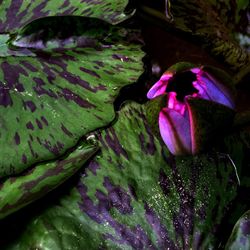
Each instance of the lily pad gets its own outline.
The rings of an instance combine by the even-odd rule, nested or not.
[[[43,196],[50,191],[57,187],[66,180],[79,170],[82,165],[97,152],[98,148],[97,144],[90,143],[84,142],[66,157],[52,162],[37,164],[36,167],[17,177],[11,177],[6,180],[2,184],[0,188],[0,219],[1,219]]]
[[[32,165],[42,161],[54,159],[60,156],[76,144],[79,139],[87,133],[110,123],[115,117],[113,103],[121,88],[136,81],[143,71],[142,57],[144,53],[141,49],[141,44],[137,38],[137,31],[113,26],[93,18],[81,19],[81,32],[77,34],[77,38],[82,44],[76,43],[77,47],[61,48],[33,49],[30,54],[25,55],[24,49],[20,48],[19,56],[15,56],[4,49],[4,54],[0,59],[0,145],[1,149],[0,160],[0,177],[18,174]]]
[[[176,157],[170,154],[165,145],[152,132],[147,121],[145,106],[133,103],[125,105],[119,113],[119,119],[113,126],[102,131],[98,136],[101,148],[101,152],[81,171],[77,185],[68,193],[58,200],[54,206],[50,206],[46,211],[36,216],[27,223],[27,230],[23,231],[15,241],[11,237],[11,242],[5,249],[26,249],[39,247],[41,249],[51,248],[56,249],[66,249],[74,247],[78,249],[168,249],[208,249],[217,246],[216,237],[219,225],[230,203],[236,194],[237,183],[234,169],[228,157],[218,153],[184,157]]]
[[[124,10],[128,4],[128,0],[119,0],[115,1],[111,0],[96,0],[92,1],[86,0],[79,1],[73,0],[66,0],[59,2],[55,0],[46,1],[39,1],[37,0],[30,2],[19,0],[9,0],[5,1],[0,1],[0,33],[12,33],[17,31],[29,23],[37,19],[50,16],[70,16],[68,15],[77,16],[94,17],[105,20],[113,24],[118,23],[130,17],[124,13]]]

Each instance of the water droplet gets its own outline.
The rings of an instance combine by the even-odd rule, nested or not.
[[[95,134],[89,134],[86,139],[88,143],[96,145],[94,144],[97,144],[97,139]]]

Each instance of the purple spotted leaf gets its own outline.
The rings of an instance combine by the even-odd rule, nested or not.
[[[32,168],[27,171],[23,172],[21,176],[17,176],[11,177],[2,182],[0,188],[0,219],[1,219],[27,205],[35,200],[40,198],[49,192],[57,187],[79,170],[85,162],[91,158],[98,150],[98,145],[92,142],[84,141],[76,149],[71,152],[65,157],[51,162],[41,163]]]
[[[240,249],[245,250],[250,249],[250,210],[248,210],[237,222],[228,241],[225,249],[232,250],[236,250]]]
[[[219,60],[236,73],[240,70],[246,74],[249,69],[250,60],[249,51],[249,1],[245,0],[241,1],[232,0],[221,0],[217,1],[211,0],[206,1],[190,0],[184,2],[180,0],[174,1],[154,1],[145,0],[139,2],[138,8],[144,13],[164,22],[166,28],[170,28],[170,32],[174,30],[183,33],[186,37],[190,37],[194,44],[199,44]],[[171,13],[172,19],[168,18]]]
[[[69,48],[46,48],[42,50],[38,48],[32,50],[32,55],[25,55],[26,48],[14,49],[3,47],[3,53],[0,59],[0,144],[2,149],[0,156],[0,177],[15,175],[21,172],[37,162],[54,159],[66,152],[69,148],[73,147],[82,136],[91,131],[109,124],[115,117],[113,103],[121,88],[136,81],[143,71],[142,57],[144,56],[138,36],[138,31],[119,27],[115,27],[97,19],[87,18],[81,20],[81,30],[77,32],[77,37],[81,43]],[[8,50],[17,51],[18,57],[8,52]]]
[[[217,249],[219,243],[217,239],[218,229],[223,217],[236,193],[237,182],[234,168],[230,160],[226,155],[218,153],[186,157],[176,157],[170,154],[166,146],[152,132],[147,120],[145,106],[133,103],[127,103],[119,113],[118,120],[112,127],[108,128],[97,134],[100,144],[101,152],[85,166],[87,167],[79,174],[79,179],[74,182],[75,186],[62,197],[57,200],[55,205],[50,205],[47,209],[32,217],[24,230],[15,237],[11,237],[10,241],[1,242],[3,247],[8,243],[8,249],[26,249],[39,247],[43,249],[51,247],[55,249],[67,249],[73,247],[77,249],[193,249]]]
[[[9,39],[8,43],[18,51],[25,49],[34,49],[46,51],[50,51],[52,49],[56,49],[60,50],[65,49],[90,47],[95,45],[97,47],[101,45],[97,42],[103,39],[103,32],[100,32],[101,29],[106,29],[107,32],[113,32],[109,28],[107,23],[99,21],[100,27],[101,28],[97,29],[98,20],[92,19],[94,22],[90,18],[74,16],[67,16],[65,17],[52,17],[44,18],[36,20],[29,24],[23,27],[16,35]],[[108,43],[108,38],[103,41]],[[109,37],[108,33],[106,37]]]
[[[18,50],[13,50],[9,47],[8,43],[11,39],[11,36],[8,34],[0,34],[0,55],[1,57],[16,56],[35,56],[35,54],[31,51],[26,48],[21,48]]]
[[[4,1],[0,1],[0,33],[12,33],[16,32],[27,24],[37,19],[45,17],[54,16],[76,16],[93,17],[101,19],[113,24],[118,23],[128,18],[131,15],[126,15],[124,11],[128,3],[128,0],[115,0],[117,1],[109,0],[95,0],[91,1],[87,0],[78,1],[74,0],[65,0],[59,2],[55,0],[51,0],[49,1],[45,0],[41,1],[35,0],[31,2],[20,0],[8,0]]]

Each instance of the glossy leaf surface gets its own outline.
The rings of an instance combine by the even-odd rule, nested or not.
[[[1,219],[43,196],[50,191],[57,187],[79,170],[86,161],[95,154],[98,148],[97,145],[88,143],[85,142],[63,159],[59,159],[55,161],[51,162],[38,164],[30,170],[17,177],[12,177],[3,182],[0,188],[0,219]]]
[[[249,36],[248,25],[249,21],[248,6],[249,5],[248,1],[228,1],[221,0],[217,1],[211,0],[207,1],[189,0],[184,2],[180,0],[174,1],[166,1],[168,4],[163,4],[165,1],[160,1],[154,2],[146,0],[138,2],[139,6],[143,12],[150,15],[159,20],[165,22],[165,27],[173,31],[173,29],[179,31],[185,35],[188,35],[193,44],[197,44],[208,51],[220,61],[221,61],[234,72],[249,70],[249,52],[247,49],[247,45],[249,50]],[[171,12],[173,18],[170,23],[167,13]]]
[[[137,31],[112,26],[96,19],[81,19],[81,29],[73,39],[78,39],[75,47],[70,49],[57,47],[52,49],[46,46],[43,50],[37,48],[31,51],[23,48],[14,51],[19,56],[14,56],[3,46],[3,53],[0,59],[0,135],[0,144],[1,148],[0,161],[0,177],[17,174],[36,162],[52,159],[58,157],[68,149],[75,145],[79,138],[88,132],[108,124],[114,119],[113,103],[121,87],[136,81],[143,71],[143,64],[141,60],[144,55],[141,49],[141,45],[137,39]],[[71,37],[61,38],[60,42],[65,41]]]
[[[6,33],[10,32],[12,33],[23,27],[27,24],[35,20],[43,17],[54,16],[83,16],[94,17],[105,20],[111,23],[117,23],[122,21],[126,19],[127,17],[124,10],[129,1],[125,0],[119,0],[115,1],[109,0],[96,0],[92,1],[86,0],[79,1],[71,0],[65,0],[59,2],[55,0],[45,1],[40,1],[36,0],[31,2],[27,1],[19,0],[6,0],[0,2],[0,33]]]
[[[234,0],[235,1],[215,1],[211,0],[206,2],[192,1],[185,1],[185,4],[181,1],[174,1],[172,4],[173,15],[175,19],[174,24],[176,27],[200,37],[204,43],[204,47],[211,51],[217,58],[222,58],[225,63],[231,67],[231,69],[236,71],[245,68],[249,63],[249,55],[238,43],[235,34],[240,31],[246,32],[247,28],[244,21],[247,17],[247,7],[246,3]]]
[[[172,156],[162,142],[157,139],[152,132],[147,121],[145,107],[134,103],[125,105],[119,113],[118,121],[111,127],[101,132],[98,136],[102,150],[99,155],[89,163],[84,171],[79,175],[79,179],[75,187],[61,199],[57,201],[57,205],[52,206],[43,213],[33,218],[16,242],[10,245],[5,249],[23,249],[40,247],[41,248],[66,249],[70,246],[79,249],[97,249],[101,248],[116,249],[160,249],[164,248],[177,249],[195,249],[215,247],[217,229],[230,202],[236,196],[236,180],[233,166],[227,157],[219,154],[201,155],[194,157],[176,157]]]

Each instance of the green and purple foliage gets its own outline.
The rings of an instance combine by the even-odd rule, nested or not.
[[[249,75],[249,54],[238,37],[247,36],[247,1],[156,1],[130,1],[129,6],[137,9],[128,9],[128,0],[38,1],[0,0],[0,220],[0,248],[6,250],[53,249],[94,249],[249,249],[250,230],[249,215],[250,176],[248,172],[250,159],[249,112],[238,114],[243,110],[235,96]],[[187,60],[177,51],[174,58],[168,58],[169,51],[159,48],[167,65],[175,64],[167,72],[158,65],[158,71],[147,75],[150,66],[145,58],[146,52],[150,55],[150,46],[141,34],[147,25],[157,26],[158,22],[165,33],[187,40],[210,55],[215,65],[227,71],[228,75],[213,67],[195,66],[191,63],[178,63]],[[177,119],[165,119],[172,109],[182,115],[188,110],[189,117],[183,122]],[[184,143],[177,138],[183,139],[188,146],[184,156],[177,156]],[[151,100],[142,105],[129,99],[146,100],[146,92]],[[223,87],[224,83],[235,85],[231,90]],[[197,65],[207,65],[206,59],[200,59]],[[154,41],[159,42],[160,37],[151,37]],[[171,45],[179,51],[179,44]],[[158,119],[164,112],[164,120]],[[136,12],[138,17],[130,19]],[[170,124],[167,129],[162,124]],[[181,133],[175,133],[177,127]]]
[[[69,0],[61,1],[59,2],[55,0],[47,1],[32,1],[32,2],[21,0],[6,0],[0,2],[1,6],[0,11],[0,33],[12,33],[17,31],[24,26],[29,23],[40,18],[51,16],[74,16],[95,17],[100,19],[105,20],[113,24],[121,22],[129,17],[124,12],[125,7],[127,6],[128,2],[127,0],[119,0],[115,1],[109,0],[85,0],[79,1]]]
[[[170,154],[164,143],[154,135],[147,120],[145,107],[134,103],[126,105],[119,113],[119,119],[113,126],[95,135],[100,142],[101,152],[79,173],[78,180],[73,189],[56,202],[57,205],[48,209],[44,213],[34,217],[29,224],[29,229],[18,238],[17,242],[11,245],[6,249],[27,249],[40,246],[44,249],[68,249],[69,239],[75,249],[169,249],[195,249],[212,247],[216,242],[217,229],[230,202],[236,196],[237,180],[233,166],[227,156],[218,154],[204,155],[193,157],[175,157]],[[70,222],[62,226],[64,220]]]
[[[43,50],[37,49],[32,51],[32,55],[6,56],[1,57],[1,93],[0,104],[2,137],[0,142],[2,149],[0,175],[2,177],[20,173],[30,165],[45,159],[52,159],[59,156],[69,148],[75,145],[79,138],[90,131],[108,124],[114,119],[113,102],[121,87],[134,82],[140,76],[142,68],[141,60],[143,53],[138,44],[128,43],[131,34],[127,31],[103,24],[94,19],[82,20],[83,33],[77,42],[81,45],[74,48]],[[98,37],[94,36],[98,32]]]
[[[71,166],[72,170],[63,172],[65,176],[51,172],[51,176],[45,173],[46,164],[40,164],[40,162],[56,159],[66,153],[88,132],[107,125],[115,118],[113,103],[121,88],[136,81],[143,71],[142,57],[145,55],[141,48],[140,36],[138,31],[110,25],[106,22],[94,18],[74,17],[51,17],[33,22],[16,32],[22,20],[26,18],[30,21],[36,18],[57,14],[58,9],[54,1],[54,11],[42,11],[46,4],[39,5],[34,3],[28,7],[21,6],[17,0],[9,3],[12,9],[8,11],[6,1],[6,20],[1,22],[1,33],[0,68],[0,99],[1,135],[0,176],[2,180],[2,197],[8,197],[8,199],[2,198],[1,209],[2,217],[21,207],[51,190],[73,174],[80,166]],[[43,181],[43,186],[36,187],[38,191],[19,188],[23,182],[35,182],[39,179],[39,175],[45,175],[47,180],[54,175],[53,186],[50,181]],[[16,184],[16,190],[9,197],[10,183]],[[18,12],[22,13],[18,22],[14,23]],[[120,5],[117,1],[117,16],[120,16]],[[68,6],[74,15],[77,8]],[[48,168],[57,168],[57,164],[53,164]],[[38,11],[37,15],[31,14],[32,11]],[[101,14],[94,8],[97,12],[91,16]],[[16,178],[8,180],[13,174]],[[84,157],[83,163],[88,158]],[[81,10],[88,5],[84,5]],[[115,18],[115,14],[111,17]]]
[[[77,149],[70,153],[67,157],[51,162],[37,164],[36,167],[21,174],[21,176],[15,176],[9,178],[3,182],[0,191],[0,218],[3,218],[17,210],[25,206],[33,201],[38,199],[45,194],[54,189],[79,170],[82,166],[89,158],[95,154],[98,149],[98,146],[90,143],[82,143]]]
[[[229,239],[226,246],[226,249],[236,250],[237,249],[249,249],[250,247],[250,211],[248,210],[237,222]]]

